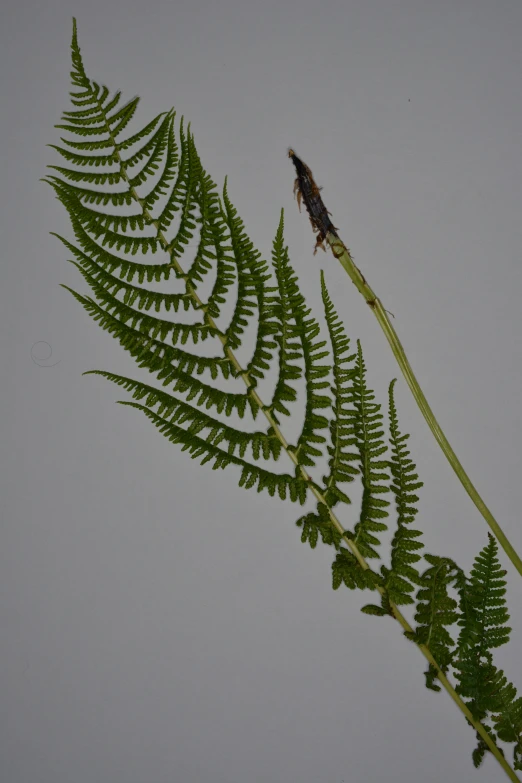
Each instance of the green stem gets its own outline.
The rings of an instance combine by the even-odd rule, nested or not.
[[[383,330],[405,378],[422,413],[441,448],[465,489],[493,532],[500,544],[519,573],[522,577],[522,561],[472,483],[440,427],[422,391],[410,365],[400,341],[381,303],[354,262],[348,249],[338,237],[328,232],[327,239],[334,255],[339,261],[371,308]]]

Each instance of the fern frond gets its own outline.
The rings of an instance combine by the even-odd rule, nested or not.
[[[462,591],[461,604],[462,615],[458,622],[461,629],[458,644],[459,655],[477,655],[481,658],[489,650],[507,643],[511,629],[506,626],[509,615],[505,606],[506,583],[503,578],[507,571],[502,570],[498,558],[498,546],[493,536],[488,534],[489,544],[476,556],[470,577]]]
[[[91,288],[106,313],[110,313],[121,325],[130,322],[131,328],[138,331],[146,337],[155,340],[159,337],[159,342],[164,343],[169,338],[169,345],[175,346],[179,343],[184,346],[190,338],[193,344],[206,340],[210,336],[217,336],[218,331],[205,323],[185,324],[165,320],[147,314],[143,312],[144,307],[136,309],[124,301],[120,302],[106,287],[102,285],[84,268],[75,264]],[[148,299],[140,298],[144,305],[151,299],[155,299],[152,292],[145,292],[149,295]],[[214,361],[214,356],[208,359],[209,364]],[[215,360],[219,361],[222,357],[216,355]]]
[[[515,687],[504,677],[503,672],[499,672],[498,683],[500,687],[497,698],[502,707],[500,714],[493,714],[492,717],[499,739],[506,742],[522,743],[522,697],[515,699],[517,691]],[[522,745],[519,752],[522,752]]]
[[[230,237],[226,223],[223,218],[220,200],[217,191],[216,186],[203,169],[197,158],[200,169],[199,180],[197,188],[197,203],[202,214],[200,238],[195,262],[187,272],[185,278],[188,290],[190,285],[193,291],[197,291],[200,283],[208,272],[215,269],[216,275],[212,291],[206,303],[201,307],[206,316],[215,319],[219,318],[222,304],[226,303],[228,291],[237,279],[236,262],[230,244]],[[193,154],[196,158],[197,154],[194,148]],[[193,148],[192,137],[190,143]],[[220,331],[223,336],[225,331]]]
[[[366,370],[360,342],[357,341],[356,371],[353,377],[353,397],[354,411],[349,413],[354,422],[354,431],[360,455],[360,466],[363,489],[363,493],[360,519],[354,529],[354,540],[364,558],[378,558],[379,554],[374,547],[380,543],[378,538],[373,534],[387,529],[387,525],[379,520],[386,518],[389,514],[385,509],[390,505],[389,501],[375,496],[390,492],[389,485],[381,483],[389,481],[388,461],[377,459],[388,450],[381,436],[385,433],[381,429],[383,416],[380,412],[380,404],[373,403],[375,396],[371,390],[367,389],[365,376]]]
[[[293,312],[289,289],[289,280],[291,272],[288,268],[288,249],[284,244],[283,234],[284,224],[284,216],[282,210],[280,220],[273,245],[272,254],[272,259],[277,285],[277,291],[272,303],[272,308],[270,312],[271,322],[275,328],[274,339],[279,348],[279,367],[278,377],[274,392],[269,408],[270,412],[276,417],[281,414],[289,417],[290,411],[287,406],[297,400],[297,391],[291,383],[299,379],[302,375],[302,349],[301,344],[295,332],[295,324],[293,324]]]
[[[197,404],[208,409],[215,407],[218,413],[224,413],[229,416],[235,410],[242,419],[248,405],[254,418],[259,409],[255,401],[245,394],[226,392],[204,383],[193,376],[194,372],[200,373],[206,368],[215,369],[215,363],[208,364],[207,358],[186,353],[176,348],[167,346],[150,338],[146,338],[138,332],[121,323],[103,310],[91,299],[80,294],[66,286],[62,285],[75,297],[102,327],[116,336],[120,343],[136,360],[139,367],[147,367],[149,371],[157,373],[158,380],[162,380],[164,386],[174,382],[173,391],[188,394],[187,398],[188,402],[197,397]],[[174,365],[172,361],[178,361],[178,366]]]
[[[475,558],[470,578],[465,584],[461,592],[461,605],[463,610],[458,622],[461,627],[457,648],[456,658],[453,663],[459,683],[456,689],[459,694],[470,699],[468,705],[471,711],[481,719],[489,712],[497,711],[499,707],[495,697],[502,689],[498,681],[501,675],[493,665],[491,650],[508,642],[511,628],[507,626],[509,615],[505,607],[505,572],[500,566],[497,543],[492,535],[488,533],[489,543]],[[504,689],[504,697],[509,692]]]
[[[306,384],[306,403],[305,414],[301,433],[298,439],[295,451],[299,464],[306,466],[315,466],[317,458],[322,456],[323,452],[320,446],[328,440],[319,431],[329,428],[329,420],[319,411],[331,408],[332,402],[329,394],[318,393],[330,389],[329,381],[323,379],[329,375],[330,366],[323,364],[321,360],[325,357],[329,357],[329,351],[324,349],[326,342],[317,340],[320,335],[320,328],[316,319],[310,316],[311,309],[307,308],[304,299],[298,290],[295,278],[292,278],[292,285],[295,295],[294,310],[297,330],[301,341],[305,368],[304,373]]]
[[[503,741],[516,743],[513,750],[514,769],[522,770],[522,696],[515,700],[516,692],[515,687],[510,683],[508,683],[502,672],[499,672],[499,676],[497,680],[499,689],[496,695],[497,701],[500,706],[499,713],[491,716],[498,738]]]
[[[177,167],[177,177],[169,197],[158,218],[154,223],[160,236],[170,228],[176,212],[181,212],[175,236],[166,249],[172,261],[183,256],[186,247],[193,240],[195,226],[204,219],[195,216],[199,206],[197,194],[198,188],[203,176],[200,163],[190,131],[189,125],[185,134],[182,116],[179,127],[181,155],[178,163],[177,149],[175,143],[173,122],[169,136],[168,154],[165,170],[168,170],[169,180],[173,170]],[[192,265],[182,277],[196,290],[197,281],[201,281],[212,265],[204,258],[200,239],[200,247]],[[144,210],[148,209],[149,196],[138,200]]]
[[[421,586],[417,593],[417,603],[415,619],[419,625],[413,634],[405,632],[405,636],[417,643],[428,646],[443,672],[447,671],[453,659],[455,643],[447,628],[458,620],[457,603],[448,593],[448,587],[453,586],[461,590],[466,578],[463,571],[451,559],[425,553],[424,558],[431,566],[421,575]],[[438,672],[430,663],[425,674],[427,688],[439,692],[441,687],[434,683]]]
[[[382,585],[382,577],[369,568],[364,569],[357,559],[348,549],[341,547],[341,549],[332,565],[332,585],[334,590],[337,590],[343,582],[349,589],[366,589],[375,590],[378,586]]]
[[[280,294],[280,375],[272,403],[275,410],[288,414],[286,407],[282,403],[282,399],[292,401],[296,396],[295,389],[288,385],[287,381],[297,379],[301,374],[300,367],[290,363],[302,359],[304,363],[304,373],[306,384],[306,405],[304,421],[296,447],[291,449],[297,458],[299,465],[314,466],[317,458],[323,454],[317,446],[326,442],[326,438],[317,431],[328,428],[328,419],[317,411],[332,407],[329,395],[317,393],[329,388],[329,383],[321,379],[329,375],[330,365],[322,365],[321,360],[330,353],[324,349],[326,342],[316,340],[320,333],[319,323],[310,315],[311,310],[307,308],[305,300],[299,289],[296,275],[289,261],[288,248],[283,246],[281,228],[281,240],[274,255],[276,277]]]
[[[360,461],[360,452],[349,448],[358,446],[358,439],[354,430],[353,409],[346,409],[354,403],[353,384],[357,371],[354,367],[348,369],[342,365],[355,361],[356,354],[345,355],[349,350],[350,341],[345,332],[344,327],[334,307],[325,284],[324,274],[321,270],[321,289],[326,321],[332,347],[333,361],[333,376],[334,382],[331,388],[334,415],[330,423],[330,431],[331,445],[327,447],[329,457],[329,474],[323,478],[325,499],[333,507],[340,501],[350,504],[350,498],[339,488],[338,483],[350,483],[361,471],[351,463]]]
[[[91,257],[85,254],[66,239],[51,231],[76,257],[82,266],[100,286],[109,291],[115,296],[123,292],[122,301],[131,307],[138,299],[138,310],[148,310],[153,306],[158,313],[163,305],[168,312],[172,308],[176,313],[182,304],[185,311],[196,306],[192,297],[186,293],[166,293],[153,291],[124,281],[125,275],[129,281],[137,273],[142,284],[146,274],[149,283],[154,279],[158,282],[162,279],[167,281],[173,271],[169,265],[163,264],[138,264],[126,261],[106,252],[98,247],[84,231],[85,243],[81,238],[79,243],[88,247]],[[119,266],[121,270],[119,279],[111,274],[114,268]],[[97,264],[95,259],[98,255],[104,260]],[[75,262],[71,261],[76,267],[80,268]],[[106,271],[107,266],[110,271]]]
[[[82,189],[60,180],[53,175],[44,179],[55,189],[58,198],[67,209],[71,217],[76,219],[84,229],[94,236],[95,240],[101,239],[101,246],[116,247],[117,252],[122,250],[126,253],[134,255],[140,250],[144,256],[148,252],[156,253],[159,247],[158,238],[144,236],[136,237],[123,234],[127,229],[136,230],[143,230],[145,226],[145,219],[143,215],[137,214],[129,216],[125,215],[107,214],[85,207],[80,198]],[[127,206],[132,205],[133,199],[131,192],[116,192],[118,193],[101,194],[98,202],[105,206],[109,204],[114,207]],[[114,232],[109,226],[114,226]],[[96,195],[91,198],[96,200]]]
[[[469,581],[451,559],[424,555],[431,567],[420,576],[417,569],[420,532],[411,527],[417,512],[415,490],[422,486],[398,428],[392,381],[389,388],[391,460],[381,459],[387,449],[382,438],[382,413],[366,383],[366,371],[360,341],[354,354],[321,275],[322,298],[333,357],[333,382],[330,378],[330,350],[300,290],[283,238],[284,214],[282,210],[269,266],[255,249],[228,194],[226,179],[221,197],[201,162],[190,127],[181,119],[176,137],[174,111],[163,112],[132,136],[121,137],[139,105],[138,97],[121,105],[121,94],[86,78],[74,22],[72,48],[73,111],[65,112],[58,128],[76,136],[76,140],[62,139],[64,147],[53,145],[67,165],[50,167],[57,173],[45,179],[68,212],[79,247],[58,236],[76,258],[72,261],[91,289],[94,299],[64,286],[100,325],[119,340],[122,346],[169,391],[106,371],[91,370],[131,392],[134,400],[117,402],[141,410],[165,437],[214,470],[234,466],[240,469],[239,485],[304,504],[310,491],[318,506],[297,521],[302,541],[315,548],[319,539],[337,550],[332,567],[333,588],[378,590],[382,606],[369,604],[361,610],[369,615],[391,615],[402,624],[408,639],[427,647],[431,663],[426,674],[426,686],[439,691],[434,681],[437,673],[477,731],[479,743],[472,756],[477,767],[488,748],[498,757],[495,738],[515,743],[515,768],[522,767],[522,700],[492,660],[491,649],[508,641],[503,582],[493,538],[477,558]],[[380,496],[393,490],[399,519],[392,545],[391,567],[374,572],[365,560],[379,557],[376,549],[390,503]],[[338,485],[352,482],[360,472],[363,487],[362,510],[354,531],[345,530],[332,508],[351,500]],[[297,395],[296,383],[304,376],[306,395],[304,422],[295,445],[288,444],[278,417],[289,416]],[[217,419],[214,414],[245,416],[248,410],[254,420],[261,410],[267,422],[264,431],[245,432]],[[255,387],[277,361],[278,375],[272,400],[266,405]],[[411,629],[397,606],[411,603],[414,584],[418,586],[415,632]],[[473,718],[441,675],[452,665],[458,672],[458,690],[468,701]],[[257,328],[253,352],[246,366],[236,355],[248,331]],[[309,473],[327,445],[328,473],[318,485]],[[130,255],[164,252],[165,263],[143,263],[118,257],[120,250]],[[293,464],[294,474],[267,469],[266,462],[278,459],[284,449]],[[200,378],[242,380],[246,389],[234,394]],[[194,324],[158,317],[161,309],[193,311]],[[142,286],[146,282],[175,282],[181,290],[160,293]],[[314,215],[321,213],[324,226],[329,222],[310,171],[304,167],[315,190]],[[448,628],[458,620],[462,630],[456,651]],[[204,340],[208,355],[195,355],[190,348]],[[460,596],[460,614],[447,589],[455,586]],[[222,312],[232,304],[228,325],[222,322]],[[197,251],[187,260],[186,249],[196,243]],[[121,206],[135,211],[121,215]]]
[[[420,560],[421,556],[415,553],[424,546],[420,541],[416,540],[423,533],[411,527],[417,513],[416,503],[420,500],[414,492],[423,486],[423,482],[419,482],[415,464],[410,458],[405,442],[409,438],[409,434],[401,435],[398,426],[397,412],[393,395],[395,379],[389,385],[389,401],[390,439],[392,456],[389,464],[392,476],[391,489],[395,496],[397,512],[397,529],[392,541],[391,562],[391,570],[384,569],[386,588],[390,599],[397,605],[411,604],[415,601],[410,595],[421,582],[420,574],[413,564]]]
[[[261,261],[261,255],[255,248],[244,230],[244,225],[235,208],[230,201],[227,190],[227,180],[225,179],[223,194],[224,210],[221,211],[222,220],[228,228],[235,266],[237,270],[237,285],[236,303],[233,315],[225,334],[227,346],[234,350],[240,347],[242,342],[242,337],[246,329],[253,321],[255,313],[259,314],[260,304],[264,281],[269,277],[267,264]]]
[[[328,506],[320,501],[317,505],[317,513],[311,512],[303,516],[296,521],[296,525],[303,528],[301,538],[302,543],[308,542],[311,548],[316,549],[319,533],[324,544],[328,545],[332,545],[339,551],[342,538],[342,535],[332,523]]]
[[[307,484],[303,479],[299,479],[288,474],[277,474],[261,468],[227,452],[179,426],[171,421],[167,421],[149,408],[138,403],[129,401],[117,401],[121,404],[140,409],[172,443],[182,443],[182,451],[188,451],[193,459],[201,457],[201,464],[214,460],[213,469],[224,468],[232,464],[240,466],[242,470],[239,485],[247,489],[256,486],[258,492],[265,490],[272,496],[277,493],[282,500],[289,496],[292,501],[297,501],[303,504],[306,498]]]
[[[273,278],[268,269],[268,265],[257,262],[255,270],[252,270],[258,306],[258,320],[256,340],[252,356],[247,366],[248,377],[255,383],[264,378],[266,373],[271,367],[278,344],[276,338],[278,333],[277,310],[279,300],[276,287],[266,284]],[[273,242],[273,248],[277,241],[277,232]],[[281,211],[280,226],[283,219],[283,211]],[[272,399],[272,413],[274,409],[274,403]]]
[[[227,452],[233,455],[237,449],[241,458],[245,456],[248,446],[255,461],[261,458],[278,460],[282,449],[281,444],[273,432],[266,433],[259,431],[248,433],[237,429],[215,419],[199,409],[156,388],[127,377],[105,371],[91,370],[82,374],[93,374],[103,376],[129,391],[133,391],[133,399],[140,400],[146,397],[145,406],[151,408],[159,404],[158,415],[180,425],[184,425],[188,432],[198,434],[205,429],[209,430],[206,441],[217,446],[223,442],[227,444]]]
[[[368,605],[360,610],[366,613],[385,616],[391,614],[390,600],[398,606],[415,603],[410,594],[423,582],[419,573],[412,564],[418,562],[422,557],[416,553],[424,545],[415,539],[422,535],[421,531],[406,526],[411,525],[417,512],[415,505],[419,499],[413,492],[423,486],[423,482],[417,482],[418,476],[415,472],[415,466],[404,443],[410,435],[401,435],[398,428],[398,418],[393,393],[395,379],[389,385],[389,401],[390,439],[392,455],[389,465],[392,476],[391,490],[395,495],[397,514],[397,529],[392,541],[391,556],[391,569],[381,565],[381,573],[384,578],[385,593],[381,597],[381,607]]]
[[[288,308],[280,308],[279,290],[269,286],[270,272],[244,231],[243,225],[224,188],[222,205],[213,182],[202,166],[191,133],[180,124],[178,148],[174,132],[174,111],[160,114],[145,129],[124,140],[119,137],[138,104],[136,98],[119,110],[120,93],[109,99],[109,89],[87,80],[73,27],[73,80],[83,91],[71,95],[77,111],[67,112],[62,128],[83,138],[62,151],[65,158],[84,167],[96,156],[98,165],[112,166],[109,172],[70,172],[63,166],[55,169],[63,178],[50,176],[46,179],[68,211],[82,251],[62,239],[78,259],[74,263],[89,285],[97,302],[66,287],[101,326],[119,339],[122,345],[166,386],[172,384],[174,392],[186,395],[185,402],[169,395],[162,398],[176,420],[187,424],[174,434],[179,443],[207,428],[207,442],[214,447],[224,440],[230,453],[251,446],[253,459],[277,457],[282,447],[271,426],[266,433],[247,434],[223,425],[190,405],[243,416],[248,405],[255,419],[260,405],[250,391],[269,366],[281,332],[285,332],[281,378],[295,374],[288,361],[294,354],[308,362],[309,389],[314,393],[317,373],[316,344],[308,334],[306,358],[300,351],[296,325],[296,301],[304,317],[303,304],[290,267],[280,270],[289,287]],[[214,380],[220,373],[225,379],[240,374],[228,351],[239,348],[244,333],[256,314],[259,322],[255,350],[247,371],[248,389],[242,394],[233,394],[202,382],[197,376],[208,370]],[[130,283],[135,273],[141,280],[168,280],[170,270],[185,283],[185,293],[161,294]],[[157,314],[161,306],[200,310],[203,317],[200,323],[190,324],[167,321],[149,313],[153,305]],[[164,249],[172,263],[151,265],[127,261],[108,251],[112,248],[131,254]],[[215,321],[234,281],[238,287],[234,313],[226,331],[220,331]],[[221,343],[219,354],[200,357],[178,346],[216,337]],[[198,223],[201,227],[198,252],[186,272],[178,263]],[[211,269],[215,269],[216,279],[206,304],[199,299],[196,289]],[[314,408],[321,404],[316,394],[309,408],[303,439],[308,447],[314,434],[309,426]],[[105,214],[104,207],[140,206],[137,215]],[[171,184],[173,188],[158,218],[149,211]],[[181,213],[175,238],[168,245],[163,235],[180,209]],[[280,384],[267,411],[279,409],[288,390]],[[303,499],[308,484],[296,473],[295,498]],[[143,198],[138,192],[159,170],[159,179]],[[253,468],[253,474],[244,473],[246,483],[268,481]],[[140,231],[155,227],[157,236],[129,236],[128,231]],[[102,192],[108,183],[126,186],[117,192]],[[282,244],[282,213],[275,247]],[[113,145],[111,156],[98,155],[98,151]],[[135,384],[134,392],[145,394],[145,385]],[[216,451],[219,464],[225,464],[226,458]],[[125,158],[123,152],[131,146],[134,151]],[[91,189],[83,185],[96,185],[103,189]],[[119,281],[111,272],[118,268]],[[198,442],[196,452],[206,447]]]

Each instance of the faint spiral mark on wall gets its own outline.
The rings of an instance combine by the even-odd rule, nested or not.
[[[52,349],[49,343],[45,341],[37,341],[31,346],[30,353],[32,359],[34,363],[41,367],[52,367],[58,364],[62,360],[58,360],[58,361],[51,364],[40,364],[39,362],[43,361],[47,361],[51,357],[52,353]],[[44,357],[34,356],[33,351],[34,347],[39,344],[43,344],[49,346],[49,352],[48,356]]]

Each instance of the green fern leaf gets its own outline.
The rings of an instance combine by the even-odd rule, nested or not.
[[[333,376],[334,382],[331,390],[333,397],[333,417],[330,423],[330,432],[331,444],[328,448],[329,458],[329,474],[323,478],[325,499],[333,507],[339,502],[351,503],[350,499],[339,487],[339,483],[352,482],[361,471],[351,463],[360,461],[359,442],[354,430],[353,412],[346,408],[354,404],[353,384],[357,371],[356,367],[348,369],[342,365],[355,361],[356,354],[347,355],[350,342],[345,332],[344,327],[336,312],[326,287],[323,271],[321,273],[321,289],[326,321],[332,347],[333,359]]]
[[[328,507],[323,503],[317,503],[317,513],[310,513],[297,520],[296,525],[303,528],[301,539],[303,543],[309,542],[311,549],[316,548],[319,533],[324,544],[328,545],[332,545],[339,551],[342,538],[341,534],[333,524],[331,520]]]
[[[409,452],[405,445],[409,435],[401,435],[399,431],[397,413],[393,394],[395,379],[389,385],[389,412],[392,456],[389,465],[393,479],[391,489],[395,496],[397,511],[397,529],[392,541],[391,570],[383,568],[382,572],[385,577],[385,585],[389,598],[397,605],[413,604],[414,600],[410,595],[421,582],[420,574],[413,564],[419,561],[422,557],[415,553],[424,546],[416,539],[421,535],[421,531],[407,527],[413,523],[417,510],[415,504],[420,499],[413,493],[422,486],[424,482],[419,482],[414,463],[409,457]]]
[[[489,544],[475,557],[470,579],[465,582],[460,591],[462,612],[458,622],[461,627],[455,659],[453,665],[458,681],[457,692],[467,699],[467,704],[473,715],[482,721],[491,711],[503,714],[498,722],[505,730],[516,710],[512,705],[516,692],[513,686],[507,682],[502,672],[493,665],[491,650],[506,643],[509,639],[511,628],[507,626],[509,615],[505,607],[505,571],[501,569],[496,540],[488,533]]]
[[[133,398],[138,401],[146,397],[145,406],[152,409],[156,405],[160,405],[156,413],[163,418],[184,426],[189,433],[199,434],[203,430],[208,430],[206,440],[214,446],[223,443],[227,444],[227,452],[233,456],[237,448],[239,455],[242,459],[249,448],[254,459],[270,459],[279,460],[282,448],[280,442],[272,432],[266,433],[259,431],[248,433],[239,430],[217,420],[195,407],[172,396],[156,388],[126,377],[105,371],[94,370],[83,373],[103,376],[129,391],[133,391]]]
[[[305,502],[307,488],[306,481],[298,479],[288,474],[277,474],[263,469],[229,453],[172,422],[163,418],[149,408],[138,403],[129,401],[117,401],[121,404],[140,409],[172,443],[182,443],[182,451],[188,451],[193,460],[201,457],[201,465],[214,460],[213,469],[223,469],[230,465],[236,465],[242,468],[239,486],[246,488],[257,487],[258,492],[265,490],[272,496],[277,493],[281,499],[285,500],[288,495],[292,501]]]
[[[356,371],[353,380],[353,391],[354,411],[350,412],[354,423],[353,431],[356,438],[360,456],[360,465],[363,488],[362,504],[360,518],[354,529],[354,540],[364,558],[378,558],[379,554],[374,547],[380,543],[376,533],[387,529],[387,525],[379,520],[386,518],[389,514],[385,509],[391,504],[377,495],[389,492],[389,485],[381,483],[389,481],[388,462],[378,459],[387,449],[382,438],[383,430],[378,429],[382,424],[381,406],[372,402],[374,395],[372,391],[367,389],[365,377],[366,371],[360,341],[357,341]]]
[[[72,44],[73,84],[81,90],[70,95],[76,110],[66,112],[59,128],[81,139],[62,139],[64,147],[57,148],[65,161],[78,167],[56,166],[46,180],[68,211],[79,248],[59,237],[77,258],[73,262],[91,288],[95,300],[66,287],[101,326],[116,337],[138,362],[167,386],[172,386],[172,394],[122,376],[93,370],[132,391],[135,400],[143,399],[147,404],[125,403],[142,410],[165,435],[193,456],[220,468],[233,464],[241,468],[241,484],[304,503],[310,483],[297,470],[295,476],[274,473],[246,460],[277,459],[283,446],[273,427],[247,434],[216,419],[209,412],[244,417],[248,406],[254,419],[259,411],[259,399],[253,390],[268,369],[279,347],[279,380],[272,401],[264,410],[274,418],[297,393],[288,383],[306,372],[308,403],[302,433],[296,448],[302,465],[316,455],[315,444],[325,440],[317,432],[327,421],[316,412],[331,402],[317,392],[330,368],[319,366],[321,344],[317,343],[318,328],[306,308],[283,244],[283,212],[274,243],[273,255],[277,285],[270,287],[271,273],[245,233],[243,224],[228,196],[226,181],[221,202],[210,176],[204,171],[189,126],[185,132],[181,118],[178,145],[174,130],[174,111],[163,113],[127,139],[120,136],[137,109],[138,98],[120,107],[120,92],[109,98],[109,89],[89,80],[85,74],[74,23]],[[245,331],[257,318],[257,335],[254,352],[245,372],[230,351],[240,348]],[[204,373],[225,379],[242,375],[248,388],[240,394],[220,389],[199,379]],[[199,323],[181,323],[158,317],[162,306],[177,313],[181,306],[200,315]],[[143,281],[168,281],[171,274],[183,285],[186,291],[162,293],[143,287]],[[238,284],[234,311],[228,327],[222,329],[216,322],[234,284]],[[142,263],[121,258],[120,252],[132,255],[166,251],[168,263]],[[197,355],[184,346],[203,341],[217,342],[220,350],[211,355]],[[200,225],[197,253],[185,270],[179,263]],[[200,298],[197,291],[211,270],[216,278],[206,302]],[[180,212],[174,238],[166,239],[176,214]],[[115,209],[133,206],[133,214],[121,215]],[[156,215],[152,214],[162,196],[164,204]],[[118,185],[119,190],[106,192],[107,185]],[[156,236],[142,234],[153,229]],[[137,274],[139,285],[131,283]]]
[[[332,585],[334,590],[337,590],[343,582],[349,589],[366,589],[375,590],[378,585],[382,585],[382,578],[369,568],[364,569],[355,556],[348,550],[342,547],[335,560],[332,564]]]
[[[452,661],[454,652],[452,649],[455,643],[447,628],[458,620],[457,603],[448,593],[448,587],[454,586],[460,589],[465,581],[465,576],[463,572],[451,559],[425,554],[424,558],[431,566],[421,575],[421,586],[417,593],[417,603],[415,619],[418,623],[413,640],[418,644],[424,644],[428,646],[443,672],[447,671]],[[438,672],[430,663],[425,673],[426,681],[426,687],[436,691],[440,691],[440,687],[434,683]]]

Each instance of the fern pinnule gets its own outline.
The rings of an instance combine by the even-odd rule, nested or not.
[[[237,450],[240,457],[244,458],[249,448],[253,459],[278,460],[282,450],[281,444],[274,434],[260,431],[246,432],[233,427],[207,414],[201,409],[156,388],[127,377],[101,370],[93,370],[83,373],[100,375],[133,393],[133,399],[140,401],[146,396],[145,406],[151,409],[158,404],[157,415],[179,425],[185,425],[188,432],[198,435],[203,430],[209,430],[206,439],[212,445],[226,444],[228,453],[234,455]],[[124,404],[123,400],[118,403]]]
[[[344,355],[349,352],[350,341],[334,307],[325,284],[324,274],[321,270],[321,289],[326,321],[332,349],[333,369],[333,383],[331,390],[333,401],[333,415],[330,422],[330,431],[331,445],[327,447],[330,458],[328,463],[329,471],[328,475],[323,477],[325,499],[333,507],[340,501],[350,504],[352,500],[338,487],[339,483],[351,483],[361,471],[351,463],[360,461],[359,450],[349,450],[359,443],[354,431],[354,410],[346,406],[353,406],[353,381],[357,371],[354,367],[346,368],[342,365],[354,361],[356,354]]]
[[[453,659],[455,642],[447,628],[456,623],[459,616],[457,611],[458,603],[448,594],[448,587],[454,587],[459,591],[465,582],[465,573],[452,559],[424,553],[424,558],[431,565],[421,576],[420,587],[417,593],[417,603],[415,619],[418,623],[415,634],[404,634],[417,643],[427,645],[433,653],[441,670],[446,673]],[[434,683],[437,673],[436,668],[430,665],[425,673],[427,688],[440,692],[440,687]]]
[[[357,445],[360,455],[360,467],[363,490],[360,518],[354,529],[354,540],[364,558],[376,558],[380,556],[375,548],[380,542],[374,533],[386,530],[388,525],[380,521],[390,515],[385,509],[390,505],[389,501],[375,496],[390,492],[389,486],[385,482],[389,481],[388,461],[377,459],[388,450],[382,439],[384,431],[380,429],[383,417],[380,411],[381,405],[373,402],[375,395],[366,385],[366,369],[360,342],[357,340],[357,352],[353,382],[353,407],[354,435],[357,440]]]
[[[389,385],[389,409],[391,456],[389,463],[392,479],[390,487],[395,496],[395,503],[397,511],[397,528],[391,544],[391,567],[381,566],[381,573],[384,578],[385,593],[381,597],[381,606],[369,605],[362,607],[361,611],[369,614],[384,615],[390,614],[390,600],[397,606],[413,604],[414,600],[409,593],[415,592],[415,586],[422,585],[422,579],[418,571],[412,564],[421,560],[421,556],[415,553],[422,548],[423,544],[416,540],[421,535],[421,531],[408,527],[414,520],[417,510],[415,506],[419,499],[413,492],[423,486],[423,482],[419,482],[415,464],[410,458],[405,442],[410,436],[400,434],[394,396],[395,379]]]
[[[421,560],[421,556],[415,553],[424,547],[423,543],[415,539],[422,535],[421,531],[411,527],[418,510],[415,505],[419,501],[419,497],[413,493],[425,484],[419,480],[415,465],[405,444],[411,435],[407,434],[402,435],[399,430],[397,412],[394,397],[395,378],[389,385],[389,409],[391,456],[389,463],[392,477],[391,489],[395,496],[397,512],[397,527],[391,546],[391,568],[386,573],[386,587],[390,598],[398,605],[410,604],[414,601],[410,595],[421,582],[420,574],[413,564]]]
[[[321,332],[318,322],[312,317],[297,283],[297,277],[290,264],[287,248],[282,246],[282,221],[277,236],[279,243],[279,252],[274,253],[276,276],[281,297],[281,337],[280,358],[282,369],[279,380],[286,395],[295,399],[296,395],[295,388],[286,386],[286,379],[295,380],[301,376],[301,366],[289,363],[299,360],[303,362],[306,387],[306,406],[303,425],[296,445],[292,450],[301,466],[312,467],[316,464],[316,458],[322,455],[322,450],[316,446],[326,442],[326,438],[317,431],[328,427],[328,419],[318,412],[331,407],[331,399],[329,395],[317,393],[329,389],[329,382],[323,379],[329,375],[330,367],[321,363],[322,359],[329,355],[329,351],[323,350],[327,341],[316,341]],[[275,396],[281,393],[278,383]]]

